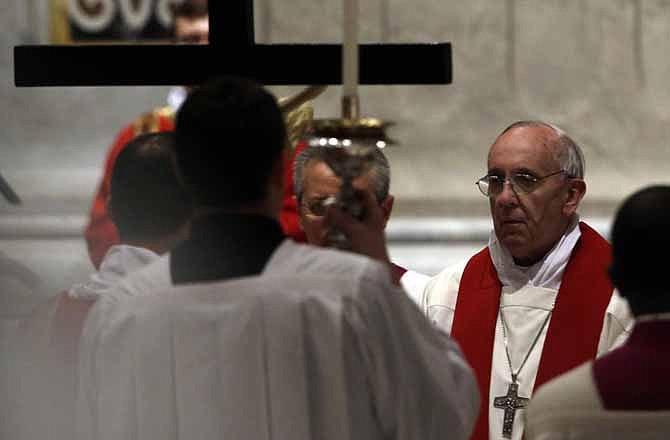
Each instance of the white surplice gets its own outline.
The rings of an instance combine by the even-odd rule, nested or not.
[[[667,395],[669,380],[667,374],[670,358],[666,342],[670,334],[670,313],[653,313],[637,316],[631,335],[623,346],[597,359],[589,361],[549,381],[538,389],[526,412],[526,440],[582,440],[597,439],[620,440],[667,440],[670,436],[670,400]]]
[[[163,439],[382,439],[467,439],[476,419],[479,398],[474,377],[453,340],[433,327],[401,289],[391,284],[387,268],[364,257],[285,241],[276,249],[260,276],[217,282],[130,290],[131,285],[147,287],[148,276],[157,284],[169,282],[169,266],[164,259],[129,278],[124,288],[95,305],[87,321],[81,351],[81,381],[79,405],[79,438],[88,440]]]
[[[92,303],[111,289],[125,276],[157,259],[158,255],[147,249],[125,245],[117,245],[110,248],[101,263],[99,271],[92,274],[87,281],[76,285],[36,308],[33,312],[20,326],[12,344],[13,360],[9,373],[10,393],[12,400],[6,425],[9,439],[15,440],[48,439],[62,440],[74,438],[79,335],[85,318]]]
[[[74,299],[96,299],[115,287],[126,277],[130,274],[152,263],[159,258],[159,255],[148,249],[139,247],[122,244],[111,246],[105,255],[98,271],[92,274],[86,282],[76,284],[69,289],[68,296]]]
[[[563,275],[571,253],[582,232],[575,222],[554,247],[541,261],[530,267],[522,267],[515,265],[511,255],[500,245],[494,232],[490,233],[489,248],[492,259],[502,285],[500,307],[505,319],[512,367],[517,371],[537,334],[541,333],[518,377],[519,386],[518,396],[531,397],[534,386],[543,346],[551,320],[542,328],[544,321],[553,309]],[[461,278],[468,261],[464,261],[444,270],[430,281],[419,301],[423,310],[434,324],[446,332],[451,332]],[[493,407],[493,398],[506,395],[511,379],[510,370],[506,356],[501,322],[499,318],[496,324],[493,351],[493,359],[489,395],[489,439],[502,440],[503,416],[504,410]],[[605,313],[597,353],[601,355],[623,343],[627,337],[633,324],[631,313],[625,300],[615,290]],[[524,428],[524,409],[516,411],[512,440],[521,440]]]
[[[114,296],[120,298],[126,296],[135,296],[149,293],[158,289],[171,286],[172,284],[170,277],[169,256],[165,255],[158,261],[150,265],[131,277],[127,277],[117,284],[117,288]],[[418,303],[418,299],[422,294],[431,277],[412,270],[407,270],[400,279],[400,283],[410,297]],[[300,246],[295,247],[296,243],[290,240],[286,240],[272,258],[266,269],[276,267],[286,256],[294,253],[296,249],[301,249]],[[335,257],[329,265],[337,264],[339,257]],[[319,261],[319,265],[324,264]]]
[[[593,377],[592,369],[594,361],[589,361],[545,384],[538,390],[536,397],[531,401],[527,414],[528,426],[525,438],[532,440],[586,440],[597,439],[620,440],[667,440],[670,435],[670,411],[666,410],[647,411],[639,410],[607,410],[604,406]]]

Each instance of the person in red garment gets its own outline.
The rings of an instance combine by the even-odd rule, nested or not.
[[[613,262],[609,272],[613,283],[628,301],[636,321],[630,337],[623,346],[593,361],[588,362],[540,387],[528,408],[526,440],[565,439],[581,440],[590,439],[670,439],[670,345],[670,294],[664,274],[667,269],[667,260],[659,253],[670,247],[670,185],[655,185],[643,189],[630,196],[619,208],[612,231]]]
[[[174,130],[174,118],[177,110],[188,94],[189,88],[175,87],[169,93],[167,106],[157,108],[142,115],[121,130],[108,152],[104,166],[104,174],[96,192],[90,212],[89,221],[84,233],[90,259],[97,270],[110,247],[119,243],[118,232],[107,211],[107,200],[109,196],[111,174],[116,158],[130,140],[141,134],[154,132]],[[208,40],[209,23],[208,18],[207,0],[186,0],[174,9],[174,42],[186,44],[206,44]],[[311,116],[311,110],[306,102],[320,94],[326,87],[312,87],[294,96],[280,99],[280,104],[285,116],[292,148],[288,158],[292,160],[304,148],[304,144],[299,142],[300,134],[304,131],[305,123]],[[285,169],[285,195],[280,217],[280,223],[285,234],[296,241],[305,243],[306,239],[298,221],[297,208],[293,188],[293,167],[288,165]]]
[[[607,271],[611,258],[610,244],[578,216],[577,209],[586,191],[583,155],[578,145],[560,128],[542,121],[518,121],[502,131],[489,150],[486,174],[476,182],[479,190],[488,199],[493,225],[488,245],[469,260],[448,268],[429,281],[420,302],[432,322],[456,338],[476,373],[480,389],[482,405],[472,440],[501,439],[522,440],[525,408],[535,388],[578,365],[610,350],[625,340],[632,321],[628,307],[609,281]]]
[[[143,114],[126,126],[119,132],[107,153],[104,165],[104,173],[94,198],[89,217],[89,222],[84,233],[87,244],[89,256],[95,268],[99,269],[101,263],[110,247],[119,243],[119,234],[107,210],[107,202],[110,192],[111,175],[117,157],[129,141],[141,134],[174,130],[174,116],[178,107],[184,99],[187,93],[185,88],[179,87],[171,90],[168,96],[168,105],[156,108],[149,112]],[[175,7],[173,14],[173,40],[177,43],[200,44],[206,44],[208,40],[209,29],[207,0],[186,0]]]

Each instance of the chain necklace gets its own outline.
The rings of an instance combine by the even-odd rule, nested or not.
[[[528,405],[529,398],[518,396],[518,389],[519,385],[517,379],[539,339],[550,318],[552,311],[548,313],[539,331],[535,337],[519,368],[514,372],[509,351],[506,324],[502,311],[502,307],[499,307],[499,314],[501,322],[505,352],[512,380],[508,387],[507,395],[503,396],[494,397],[494,407],[500,409],[504,409],[503,424],[503,429],[502,434],[504,438],[511,440],[515,415],[517,410],[524,408]]]
[[[504,347],[507,360],[513,383],[517,383],[517,379],[522,369],[525,365],[529,357],[540,337],[551,316],[552,312],[550,311],[544,321],[539,331],[536,335],[530,347],[518,369],[517,368],[516,374],[513,369],[508,343],[506,327],[507,327],[506,322],[502,313],[502,307],[498,309],[502,327]]]

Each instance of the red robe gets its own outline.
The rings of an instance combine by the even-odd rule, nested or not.
[[[637,322],[631,335],[625,344],[619,348],[596,360],[593,365],[593,377],[604,407],[608,410],[621,411],[641,410],[646,411],[670,411],[670,379],[668,375],[670,368],[670,351],[667,344],[670,339],[670,320],[660,321]]]
[[[534,388],[590,359],[595,357],[604,316],[614,288],[606,275],[611,261],[611,247],[604,238],[584,223],[580,223],[581,236],[574,249],[564,273],[543,348]],[[489,438],[489,395],[493,346],[501,292],[501,285],[487,247],[468,262],[461,279],[451,334],[459,343],[467,360],[474,369],[480,389],[481,397],[480,413],[471,440],[485,440]]]
[[[174,130],[174,111],[167,107],[156,109],[139,117],[135,121],[123,128],[108,151],[104,167],[104,174],[94,198],[90,213],[89,223],[85,230],[85,237],[90,258],[97,270],[107,251],[112,245],[119,244],[119,237],[118,232],[107,212],[107,202],[110,192],[111,176],[115,161],[119,154],[128,142],[138,135],[153,132]],[[297,241],[306,242],[305,236],[298,222],[297,211],[297,204],[294,196],[293,183],[293,159],[304,148],[304,144],[300,144],[296,149],[289,164],[285,167],[285,193],[280,218],[280,222],[285,234]]]
[[[293,182],[294,170],[294,166],[295,159],[308,144],[300,142],[292,153],[285,167],[284,196],[280,217],[280,224],[285,234],[298,242],[306,242],[306,236],[300,225],[298,220],[297,203]]]

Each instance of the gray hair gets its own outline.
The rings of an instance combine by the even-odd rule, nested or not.
[[[559,127],[551,123],[535,120],[524,120],[515,122],[503,130],[499,137],[512,129],[524,127],[543,127],[550,128],[556,134],[557,138],[553,143],[551,150],[554,157],[558,162],[562,170],[564,170],[568,177],[583,179],[585,172],[585,159],[581,148],[573,139],[568,136],[566,132]]]
[[[304,189],[304,171],[310,161],[325,162],[326,151],[338,147],[324,146],[307,146],[296,158],[293,165],[294,168],[293,181],[295,193],[299,202],[302,198]],[[389,196],[390,180],[390,167],[387,158],[379,148],[374,148],[372,154],[372,164],[370,172],[373,180],[375,196],[378,202],[384,201]]]

